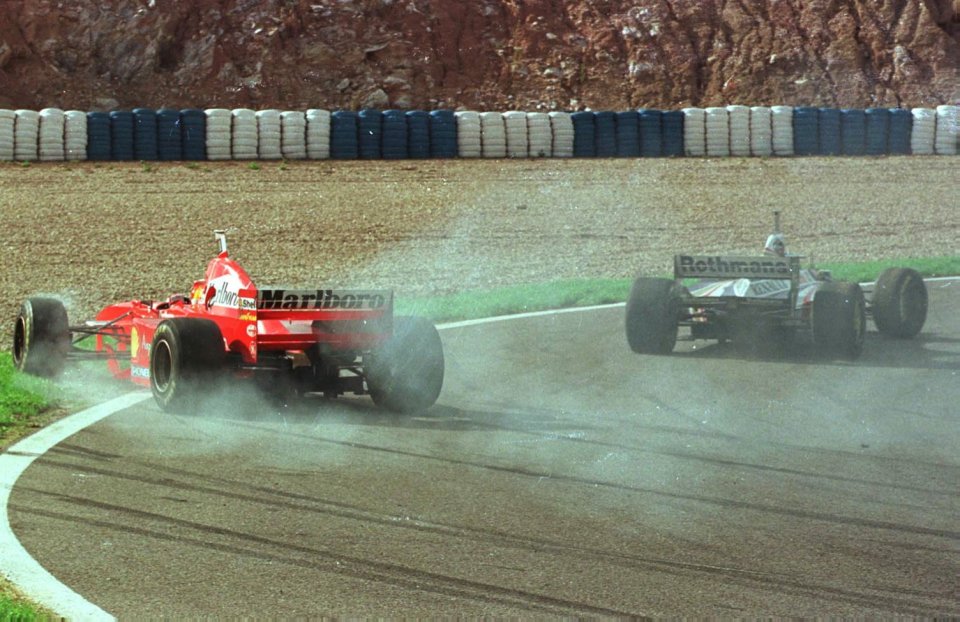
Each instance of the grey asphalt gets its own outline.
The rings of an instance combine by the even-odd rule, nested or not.
[[[446,329],[447,380],[438,405],[409,418],[384,415],[362,398],[280,407],[263,403],[246,393],[223,395],[189,418],[163,414],[150,400],[114,415],[64,440],[27,469],[10,495],[10,525],[26,549],[58,579],[117,618],[223,616],[751,616],[959,616],[960,603],[960,281],[930,282],[928,326],[916,341],[889,340],[870,330],[863,356],[854,363],[821,359],[803,339],[784,357],[762,357],[725,346],[683,342],[672,356],[641,356],[628,351],[623,332],[623,306]]]

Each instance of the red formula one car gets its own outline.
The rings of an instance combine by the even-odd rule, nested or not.
[[[69,358],[103,358],[114,375],[151,388],[156,401],[166,411],[188,411],[224,379],[248,379],[285,396],[319,393],[331,398],[345,393],[369,394],[378,406],[394,412],[420,411],[436,403],[444,378],[444,360],[441,340],[434,324],[420,317],[393,317],[393,293],[388,290],[295,289],[280,287],[257,287],[242,267],[228,256],[225,232],[216,231],[220,254],[209,262],[204,278],[195,282],[189,295],[177,294],[161,302],[137,300],[108,305],[93,320],[70,326],[63,303],[53,298],[31,298],[23,302],[15,324],[13,358],[20,371],[42,376],[56,376]],[[95,339],[94,349],[81,345]]]

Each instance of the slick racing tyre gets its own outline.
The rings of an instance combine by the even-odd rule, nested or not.
[[[401,316],[394,319],[393,337],[372,354],[366,370],[366,378],[370,394],[375,404],[391,412],[406,413],[422,411],[433,405],[441,392],[444,376],[444,355],[439,334],[431,322],[423,318]]]
[[[150,355],[150,374],[151,390],[158,405],[166,412],[185,412],[196,406],[199,397],[212,391],[224,364],[225,352],[222,334],[216,323],[210,320],[195,318],[175,318],[162,321],[157,328],[152,341]]]
[[[16,368],[23,372],[42,377],[55,377],[62,371],[71,345],[67,313],[62,303],[58,300],[47,298],[30,298],[22,303],[16,321],[14,329],[13,360]]]
[[[676,344],[678,329],[678,317],[680,298],[676,282],[669,279],[659,278],[639,277],[633,283],[626,306],[625,330],[628,343],[633,352],[648,354],[666,354],[671,352]]]
[[[874,322],[881,335],[899,338],[912,338],[920,332],[926,320],[928,303],[928,296],[925,284],[919,273],[909,268],[889,268],[881,273],[876,284],[872,301]]]
[[[856,359],[862,352],[866,329],[866,306],[862,290],[858,284],[845,282],[826,282],[816,291],[813,303],[813,333],[815,345],[821,353],[835,355],[850,360]]]

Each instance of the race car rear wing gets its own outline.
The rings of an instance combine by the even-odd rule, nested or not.
[[[800,257],[754,256],[674,255],[674,274],[677,279],[693,278],[720,279],[769,279],[798,280],[800,272]]]
[[[389,290],[349,290],[317,289],[309,290],[278,288],[264,288],[257,291],[257,315],[259,319],[322,319],[332,317],[361,317],[374,315],[391,314],[393,305],[393,292]]]

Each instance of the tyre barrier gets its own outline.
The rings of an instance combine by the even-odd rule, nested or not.
[[[705,111],[706,155],[709,157],[726,157],[731,155],[730,150],[729,113],[726,107],[707,107]]]
[[[866,126],[866,141],[865,154],[871,156],[887,155],[889,136],[889,110],[884,108],[870,108],[865,110]]]
[[[40,111],[38,115],[38,160],[43,161],[63,161],[65,157],[64,145],[65,125],[65,115],[61,109],[47,108]]]
[[[408,159],[408,140],[407,123],[404,111],[400,110],[387,110],[383,112],[382,129],[382,139],[381,150],[383,159]]]
[[[111,123],[108,113],[104,112],[87,112],[87,151],[86,156],[88,160],[99,161],[103,161],[110,160],[112,156],[111,149]]]
[[[573,156],[577,158],[596,157],[595,116],[592,112],[580,111],[571,114],[571,122],[574,129]]]
[[[479,113],[481,131],[482,157],[487,158],[504,158],[507,154],[506,131],[505,120],[503,116],[500,112],[496,112],[488,111]]]
[[[14,160],[15,149],[14,126],[15,128],[16,115],[15,111],[6,109],[0,109],[0,161],[10,161]]]
[[[661,157],[664,151],[663,138],[664,140],[663,127],[663,112],[656,109],[638,109],[638,115],[639,143],[640,157]]]
[[[360,159],[370,160],[371,159],[381,159],[382,155],[381,147],[382,135],[382,115],[381,111],[375,109],[367,108],[359,111],[357,115],[358,131],[358,154]]]
[[[479,113],[475,111],[457,111],[455,114],[457,133],[457,141],[458,157],[465,158],[478,158],[482,156],[482,127]]]
[[[308,109],[305,114],[306,124],[306,150],[308,159],[330,159],[330,151],[332,116],[330,111],[323,109]]]
[[[955,155],[960,151],[960,107],[839,109],[810,107],[730,105],[676,110],[652,109],[562,112],[415,110],[288,110],[138,108],[105,112],[64,111],[56,108],[0,110],[0,161],[129,160],[212,160],[477,158],[704,157]]]
[[[240,108],[231,110],[231,158],[235,160],[256,160],[258,156],[259,141],[258,136],[258,122],[256,113],[253,109]]]
[[[339,160],[359,158],[359,117],[357,112],[342,110],[336,110],[331,115],[330,138],[330,158]]]
[[[907,155],[911,153],[910,148],[910,137],[912,126],[913,117],[910,111],[906,109],[889,109],[889,116],[888,151],[889,155]]]
[[[814,156],[820,154],[819,143],[819,109],[812,107],[796,107],[793,112],[794,154],[800,156]]]
[[[854,109],[843,109],[840,111],[841,117],[841,154],[849,156],[861,156],[866,154],[866,118],[864,110]]]
[[[684,127],[685,117],[683,112],[679,110],[672,110],[668,111],[662,111],[660,115],[661,121],[661,155],[668,157],[679,157],[684,155]]]
[[[745,157],[751,155],[751,147],[750,118],[751,112],[749,107],[740,105],[731,105],[726,107],[727,109],[729,129],[729,139],[730,155],[737,157]]]
[[[162,108],[156,111],[156,132],[157,158],[162,161],[175,161],[184,159],[181,125],[181,113],[178,109]]]
[[[616,156],[621,158],[626,157],[635,158],[640,156],[639,114],[635,111],[623,111],[621,112],[616,112],[614,117],[615,123]]]
[[[841,129],[842,123],[840,110],[835,108],[820,108],[818,111],[818,138],[820,155],[828,156],[835,156],[841,154],[842,147],[841,142]]]
[[[934,155],[935,136],[936,128],[936,111],[929,108],[913,108],[911,112],[912,121],[910,137],[910,150],[912,154],[921,155]]]
[[[133,112],[129,111],[113,111],[109,113],[111,134],[111,159],[119,161],[133,161],[135,152],[134,147],[134,135],[135,131],[134,126],[135,120]]]
[[[616,113],[611,111],[600,111],[595,113],[594,117],[595,139],[595,153],[596,157],[615,157],[617,153],[617,146]]]
[[[281,114],[279,110],[273,109],[266,109],[255,112],[257,132],[257,152],[259,160],[278,160],[282,158],[282,137]]]
[[[154,109],[141,107],[132,109],[134,125],[134,159],[143,161],[148,160],[158,160],[158,126],[157,113]]]
[[[457,154],[456,118],[453,110],[435,110],[429,112],[430,144],[430,158],[455,158]]]
[[[427,111],[419,110],[407,111],[406,115],[408,126],[408,151],[410,159],[425,159],[429,158],[431,154],[430,139],[430,116]]]
[[[181,156],[184,160],[193,161],[207,160],[206,145],[206,125],[207,117],[204,110],[189,108],[180,110],[179,121]],[[172,134],[167,140],[161,134],[159,138],[162,145],[165,139],[172,152],[175,147],[175,139]],[[158,133],[159,131],[159,117],[158,119]]]
[[[706,116],[704,108],[694,107],[683,108],[684,120],[684,155],[692,157],[702,157],[706,156]]]

